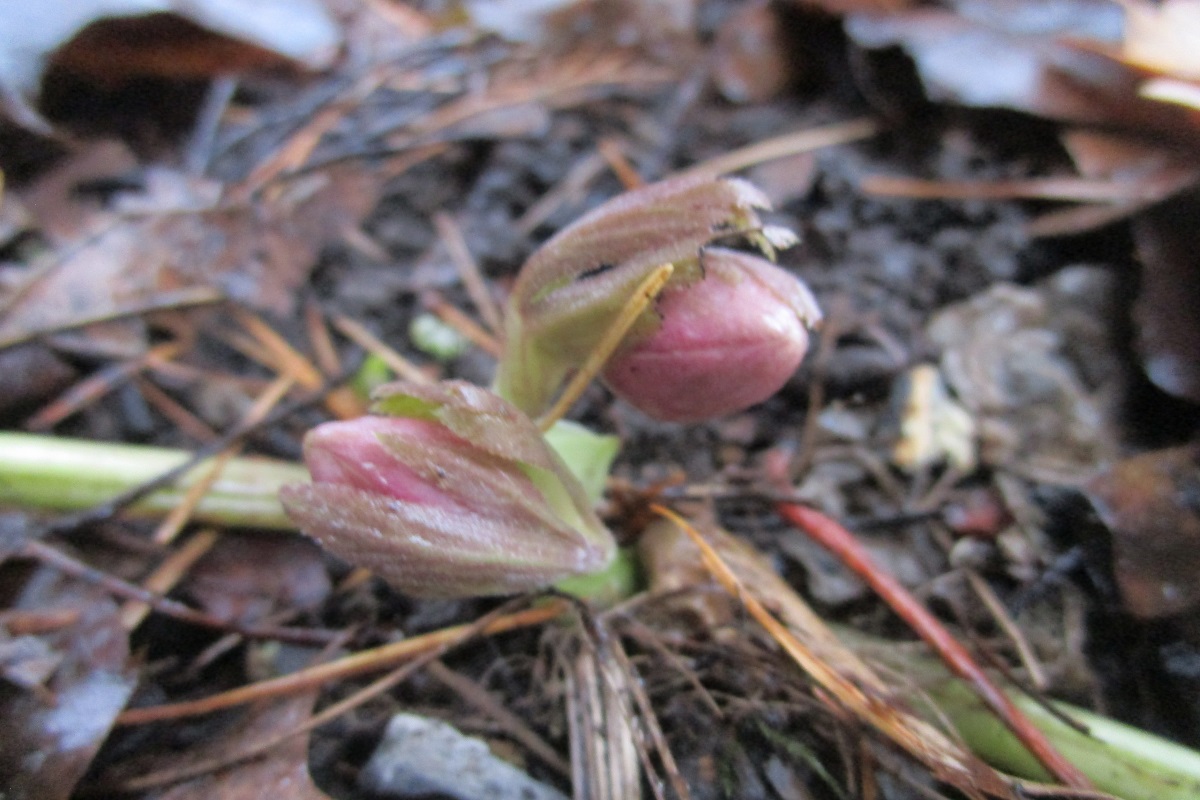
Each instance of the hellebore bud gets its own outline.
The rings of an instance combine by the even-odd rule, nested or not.
[[[469,383],[450,381],[434,384],[394,383],[376,390],[373,411],[381,415],[319,425],[304,438],[305,460],[314,482],[284,486],[279,494],[287,514],[308,536],[345,561],[370,569],[406,593],[428,597],[458,597],[509,594],[547,587],[566,577],[600,571],[611,562],[617,550],[611,534],[595,514],[582,487],[527,416],[492,393]]]
[[[654,418],[668,421],[693,422],[738,411],[764,400],[779,390],[800,364],[808,347],[808,331],[822,320],[820,310],[806,286],[792,274],[756,255],[710,247],[702,256],[705,278],[689,285],[667,288],[659,297],[656,310],[662,321],[657,329],[647,334],[630,336],[605,369],[604,380],[615,393]]]
[[[532,417],[544,412],[566,376],[588,356],[639,286],[656,269],[668,263],[675,267],[667,287],[695,282],[702,277],[699,261],[700,252],[714,240],[732,236],[747,239],[768,254],[795,241],[794,235],[785,229],[763,226],[754,210],[769,206],[763,193],[743,180],[696,177],[669,180],[624,193],[577,220],[540,247],[522,267],[509,300],[505,323],[505,349],[495,383],[496,391]],[[653,312],[648,312],[631,328],[631,334],[647,333],[656,327]]]

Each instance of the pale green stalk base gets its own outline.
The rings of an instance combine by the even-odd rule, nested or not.
[[[1054,746],[1101,790],[1124,800],[1195,800],[1200,797],[1200,753],[1172,742],[1089,711],[1061,703],[1053,704],[1064,716],[1084,725],[1089,733],[1081,733],[1058,719],[1032,698],[1016,692],[1008,692],[1011,699],[1050,740]],[[923,652],[914,652],[854,631],[838,627],[838,636],[866,658],[883,663],[913,680],[935,705],[940,716],[949,720],[971,751],[1003,772],[1034,781],[1049,781],[1050,776],[964,682],[952,677],[942,662]]]
[[[595,605],[606,608],[632,596],[641,588],[641,572],[639,560],[633,548],[621,548],[608,568],[601,572],[581,575],[565,579],[554,585],[556,589],[567,594],[586,599]]]
[[[160,476],[191,458],[186,451],[135,445],[104,443],[40,435],[0,432],[0,507],[68,513],[88,509]],[[309,481],[309,474],[302,465],[255,457],[231,458],[196,508],[192,520],[223,526],[295,531],[295,525],[287,518],[277,497],[281,485]],[[571,422],[557,427],[549,439],[574,469],[579,470],[590,495],[597,499],[618,445],[615,437],[596,435]],[[606,606],[632,594],[637,590],[638,570],[636,559],[627,551],[619,551],[612,565],[603,572],[568,579],[559,585],[559,590]],[[140,518],[162,517],[180,504],[189,486],[206,476],[213,462],[209,459],[197,465],[172,486],[155,491],[122,512]]]
[[[18,433],[0,432],[0,506],[63,512],[83,510],[103,502],[155,478],[187,461],[190,455],[187,451],[134,445],[114,444]],[[242,457],[231,459],[196,508],[192,519],[206,523],[283,530],[295,529],[286,517],[276,495],[282,484],[309,481],[307,470],[301,465],[260,458]],[[144,517],[162,516],[179,505],[189,486],[205,477],[212,464],[211,459],[196,466],[172,486],[156,491],[129,507],[128,513]]]
[[[1062,703],[1054,703],[1055,708],[1069,718],[1086,726],[1087,735],[1075,730],[1055,717],[1041,705],[1024,695],[1011,694],[1015,704],[1046,734],[1061,753],[1084,772],[1097,788],[1126,800],[1195,800],[1200,797],[1200,753],[1161,738],[1094,713]],[[1037,780],[1049,780],[1049,776],[998,719],[981,705],[974,693],[958,680],[942,680],[925,689],[943,713],[947,714],[969,747],[994,766],[1012,774]]]

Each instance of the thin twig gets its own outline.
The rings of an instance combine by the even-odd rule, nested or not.
[[[61,395],[43,407],[26,421],[25,428],[32,431],[43,431],[48,430],[90,403],[95,401],[146,368],[152,363],[168,361],[176,356],[182,349],[182,343],[171,341],[154,346],[139,356],[119,363],[111,364],[72,386]]]
[[[200,715],[258,700],[290,694],[323,685],[335,679],[343,679],[383,669],[443,646],[446,641],[456,641],[464,632],[474,630],[476,625],[461,625],[395,642],[273,679],[262,681],[201,699],[128,710],[119,715],[116,721],[117,725],[133,725]],[[514,614],[495,618],[480,630],[481,635],[493,635],[547,622],[560,616],[568,607],[566,603],[558,601]]]
[[[25,342],[89,326],[93,324],[137,317],[159,311],[176,310],[193,306],[208,305],[224,301],[226,296],[217,290],[209,287],[198,286],[160,293],[147,300],[107,311],[77,317],[50,325],[30,328],[0,338],[0,351]]]
[[[986,583],[976,570],[969,568],[964,568],[963,573],[972,589],[992,615],[993,619],[1001,630],[1005,632],[1017,651],[1017,655],[1028,674],[1030,682],[1037,691],[1044,691],[1049,685],[1049,680],[1029,641],[990,586]]]
[[[438,212],[434,217],[434,223],[439,235],[458,271],[464,286],[479,315],[492,334],[497,334],[504,329],[500,310],[490,292],[485,279],[476,260],[472,256],[459,226],[451,216],[443,212]]]
[[[305,644],[325,644],[336,636],[336,632],[314,629],[244,625],[221,619],[150,591],[90,566],[41,541],[31,540],[25,543],[20,551],[22,556],[33,559],[78,579],[96,585],[115,596],[144,603],[160,613],[204,627],[226,631],[234,631],[248,637],[258,639],[274,639]]]
[[[639,188],[645,185],[645,181],[625,156],[620,143],[610,136],[601,140],[597,146],[598,151],[626,190]]]
[[[233,312],[240,325],[246,329],[270,356],[269,366],[292,379],[302,387],[311,391],[321,386],[323,379],[321,372],[306,358],[293,348],[282,335],[276,331],[256,314],[244,308],[236,307]]]
[[[444,322],[449,325],[473,343],[491,355],[500,358],[503,348],[500,342],[466,314],[448,302],[436,292],[430,291],[422,295],[422,302]]]
[[[304,306],[304,317],[309,343],[314,354],[314,359],[319,369],[326,375],[331,375],[341,371],[340,361],[324,316],[319,306],[310,299]]]
[[[180,768],[171,768],[150,773],[125,782],[120,787],[125,791],[138,791],[169,784],[217,771],[262,755],[296,736],[312,731],[401,683],[416,671],[451,649],[482,633],[501,618],[508,605],[482,617],[474,623],[460,628],[457,634],[386,675],[285,732],[271,736],[233,755],[209,759]]]
[[[490,717],[503,728],[505,732],[563,777],[571,778],[571,766],[535,731],[519,717],[511,712],[475,681],[449,668],[439,659],[428,663],[428,671],[430,675],[456,693],[469,704]]]
[[[840,525],[813,509],[795,503],[778,503],[775,509],[785,520],[807,532],[810,536],[837,555],[840,561],[866,582],[939,655],[956,675],[970,683],[983,701],[1056,779],[1073,788],[1090,789],[1091,783],[1081,771],[1065,758],[991,680],[950,633],[893,577],[877,566],[860,542]]]
[[[158,544],[169,544],[184,527],[197,506],[221,475],[226,466],[240,451],[240,445],[234,444],[217,454],[207,472],[188,488],[181,502],[169,512],[156,529],[151,540]],[[264,419],[293,386],[293,379],[289,377],[280,377],[257,399],[241,421],[242,425],[252,425]]]
[[[157,385],[149,375],[139,375],[134,377],[134,383],[145,400],[179,430],[192,439],[198,442],[210,442],[218,436],[217,432]],[[157,371],[156,367],[149,371]]]
[[[703,175],[714,177],[732,173],[758,164],[839,144],[843,144],[873,136],[878,132],[878,124],[871,119],[861,118],[845,122],[794,132],[758,142],[723,154],[676,173],[672,177]]]
[[[166,595],[199,559],[209,552],[219,538],[219,534],[214,529],[205,529],[196,533],[181,547],[171,553],[142,583],[144,589],[157,595]],[[147,603],[139,601],[129,601],[121,608],[120,617],[122,625],[128,631],[136,629],[152,609]]]

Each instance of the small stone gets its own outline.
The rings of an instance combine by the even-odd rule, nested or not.
[[[384,737],[360,775],[359,782],[363,789],[386,797],[405,798],[444,797],[456,800],[568,800],[562,793],[533,779],[512,765],[495,757],[482,740],[466,736],[446,722],[410,714],[397,714],[389,723]]]

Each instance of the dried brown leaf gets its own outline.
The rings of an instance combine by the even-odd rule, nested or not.
[[[1120,58],[1127,63],[1155,72],[1183,79],[1200,80],[1200,3],[1196,0],[1166,0],[1162,2],[1148,2],[1144,0],[1124,0],[1125,20],[1125,33],[1120,50]]]
[[[1147,376],[1165,392],[1200,404],[1200,298],[1200,267],[1195,256],[1200,250],[1200,230],[1195,223],[1200,217],[1200,194],[1192,192],[1141,213],[1134,222],[1134,233],[1142,269],[1140,292],[1134,311],[1134,319],[1137,326],[1137,344]]]
[[[220,619],[248,624],[260,621],[270,614],[285,609],[308,610],[317,607],[331,591],[331,585],[321,553],[315,545],[296,537],[232,535],[226,536],[194,566],[181,588],[189,596],[196,599],[203,609]]]
[[[329,800],[328,796],[315,786],[307,770],[309,735],[295,735],[260,756],[244,761],[239,757],[264,743],[300,727],[311,717],[316,694],[313,690],[282,701],[261,703],[251,707],[246,716],[234,729],[185,753],[168,755],[154,760],[154,771],[144,772],[129,782],[129,786],[148,786],[174,782],[172,778],[187,778],[160,796],[160,800],[258,800],[262,798],[287,798],[291,800]],[[197,778],[189,775],[210,768]]]
[[[296,290],[307,277],[321,248],[358,223],[373,205],[383,178],[364,169],[345,165],[286,185],[284,190],[242,206],[214,206],[218,185],[166,170],[150,171],[145,193],[120,199],[120,214],[92,208],[85,221],[64,223],[66,236],[56,239],[57,249],[33,266],[33,276],[8,296],[0,325],[0,342],[148,307],[173,297],[186,298],[209,289],[281,315],[292,313]],[[90,345],[127,357],[140,351],[144,343],[138,323],[107,324],[88,328]],[[54,208],[47,196],[38,201]]]
[[[791,59],[786,48],[783,26],[775,10],[764,3],[752,3],[736,10],[722,25],[713,44],[713,79],[718,89],[727,100],[739,103],[760,103],[771,99],[784,90],[791,78]]]
[[[88,769],[118,713],[123,709],[135,685],[135,674],[130,668],[127,634],[121,624],[117,604],[95,587],[79,584],[43,567],[31,574],[13,607],[17,609],[66,609],[78,612],[78,621],[41,637],[41,657],[58,662],[43,665],[51,674],[43,685],[54,701],[49,703],[45,692],[16,691],[0,694],[0,711],[5,721],[5,733],[0,738],[0,781],[6,797],[16,800],[65,800],[73,794],[76,784]],[[42,684],[42,678],[29,673],[29,677]],[[26,659],[25,668],[34,666]]]
[[[847,19],[846,28],[851,38],[862,47],[872,49],[899,46],[909,53],[930,100],[967,106],[1008,108],[1058,120],[1113,125],[1128,129],[1153,131],[1172,138],[1196,138],[1196,122],[1186,109],[1148,100],[1139,94],[1144,75],[1107,55],[1120,28],[1119,10],[1112,4],[1083,4],[1066,10],[1056,24],[1031,27],[1021,15],[1022,4],[987,4],[987,14],[976,8],[973,17],[959,12],[924,8],[887,15],[856,14]]]
[[[208,77],[237,70],[278,64],[286,59],[317,69],[328,65],[334,56],[340,33],[317,0],[271,0],[253,3],[231,3],[218,0],[75,0],[69,3],[45,3],[34,0],[15,0],[7,5],[4,24],[0,26],[0,111],[31,130],[49,134],[52,129],[33,106],[42,83],[43,69],[57,57],[60,64],[92,80],[111,83],[146,74],[197,77]]]
[[[1126,607],[1132,613],[1143,618],[1167,616],[1200,606],[1200,586],[1195,578],[1200,572],[1200,511],[1194,501],[1200,489],[1200,446],[1194,445],[1145,453],[1119,461],[1089,482],[1085,490],[1112,534],[1114,576]]]

